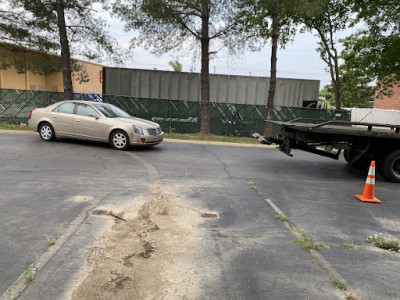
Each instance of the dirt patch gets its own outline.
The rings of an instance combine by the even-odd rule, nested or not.
[[[193,211],[186,209],[178,202],[173,194],[166,192],[161,186],[156,186],[147,199],[134,214],[128,209],[127,213],[118,213],[119,218],[114,218],[114,223],[110,230],[103,234],[104,247],[90,250],[88,261],[88,269],[86,277],[72,293],[71,299],[157,299],[173,297],[179,295],[184,297],[189,287],[193,290],[194,281],[190,278],[195,273],[185,269],[186,263],[182,263],[194,249],[193,241],[189,243],[191,235],[195,227],[190,224],[196,221],[196,215]]]

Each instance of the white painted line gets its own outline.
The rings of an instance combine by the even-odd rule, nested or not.
[[[353,291],[354,294],[354,289],[352,289],[346,281],[328,261],[324,258],[322,254],[315,250],[311,249],[310,250],[311,255],[315,258],[320,265],[330,276],[339,280],[346,284],[348,288],[347,292]],[[296,229],[296,227],[293,222],[284,222],[286,227],[290,230],[291,234],[296,238],[301,238],[301,234]],[[279,209],[279,208],[272,200],[264,198],[262,194],[258,191],[257,192],[272,209],[278,214],[283,214],[282,210]]]
[[[87,206],[71,223],[62,235],[59,237],[54,245],[49,247],[47,251],[42,253],[35,261],[32,265],[32,270],[31,274],[34,275],[40,271],[40,270],[53,256],[68,239],[87,217],[90,213],[97,205],[104,195],[99,195],[92,200]],[[23,272],[18,279],[14,282],[0,298],[0,300],[13,300],[17,298],[26,287],[28,285],[25,280]]]

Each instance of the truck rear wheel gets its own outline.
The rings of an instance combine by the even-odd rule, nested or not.
[[[343,153],[344,158],[347,163],[355,167],[364,168],[369,166],[372,159],[372,158],[371,154],[367,151],[358,149],[358,148],[353,147],[349,149],[345,149]]]
[[[381,167],[379,168],[380,170],[381,175],[383,175],[387,180],[400,183],[400,150],[396,150],[392,152],[391,152],[385,157],[383,158]]]

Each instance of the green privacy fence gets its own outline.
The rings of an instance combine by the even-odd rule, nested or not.
[[[121,108],[130,114],[142,118],[152,120],[160,124],[163,130],[167,132],[188,133],[195,133],[200,131],[200,125],[201,107],[199,102],[156,99],[148,99],[110,95],[83,94],[75,94],[75,99],[101,101],[113,104]],[[266,107],[255,105],[211,103],[210,112],[210,124],[212,133],[218,135],[250,136],[253,132],[263,132],[265,123]],[[63,93],[35,91],[0,89],[0,122],[5,122],[17,124],[26,123],[32,108],[48,106],[63,99]],[[306,108],[274,107],[274,119],[284,121],[299,118],[310,118],[332,120],[350,120],[350,112],[343,110],[338,111]]]

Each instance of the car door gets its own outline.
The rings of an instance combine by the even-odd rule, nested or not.
[[[50,113],[50,117],[53,122],[53,126],[57,137],[58,136],[73,136],[74,120],[74,102],[64,102],[58,106]]]
[[[91,105],[82,103],[77,103],[76,111],[74,117],[74,136],[78,138],[92,140],[108,141],[108,125],[103,123],[102,117],[100,115]],[[99,116],[97,118],[93,116]]]

